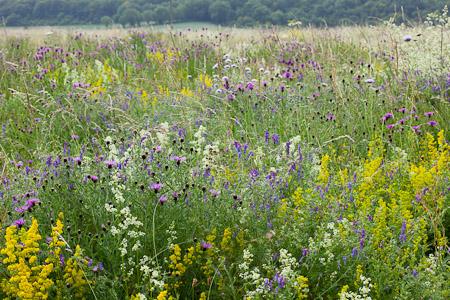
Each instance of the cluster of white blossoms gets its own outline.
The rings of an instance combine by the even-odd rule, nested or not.
[[[373,299],[369,296],[371,289],[373,286],[371,282],[371,279],[362,275],[360,275],[361,286],[358,290],[358,293],[349,291],[345,291],[340,293],[340,300],[370,300]]]
[[[154,292],[156,290],[162,290],[164,287],[164,275],[162,271],[161,266],[158,265],[155,260],[150,258],[147,256],[143,256],[139,262],[140,270],[143,274],[143,281],[148,282],[149,286],[150,292]]]
[[[123,270],[127,270],[127,274],[132,275],[135,263],[133,258],[135,255],[129,253],[137,253],[142,246],[139,238],[145,235],[140,229],[144,224],[132,215],[130,207],[124,196],[124,192],[126,191],[126,187],[123,183],[122,178],[123,174],[120,173],[123,171],[116,167],[117,164],[121,164],[123,169],[125,163],[129,161],[132,155],[134,146],[129,147],[121,156],[111,137],[108,136],[105,140],[109,150],[108,159],[114,167],[111,170],[111,180],[109,181],[109,185],[113,194],[113,200],[105,204],[105,210],[114,216],[112,219],[116,222],[111,225],[110,233],[114,236],[116,236],[121,239],[118,249],[124,259],[124,263],[120,266]],[[130,263],[126,266],[127,261]]]

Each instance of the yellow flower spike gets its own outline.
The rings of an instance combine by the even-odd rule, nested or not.
[[[230,251],[231,249],[231,244],[230,246],[232,236],[232,232],[230,228],[229,229],[228,227],[224,229],[223,236],[221,243],[221,249],[224,251]]]
[[[190,98],[194,96],[193,90],[192,92],[189,88],[185,87],[183,87],[180,92],[181,95],[185,97]]]
[[[167,298],[168,292],[169,291],[165,290],[163,291],[162,291],[158,294],[157,299],[158,300],[166,300]]]
[[[297,299],[301,300],[302,299],[307,299],[308,297],[309,289],[308,282],[308,278],[304,276],[299,276],[296,280],[295,284],[295,288],[297,292]]]
[[[211,88],[213,84],[212,79],[206,74],[200,74],[199,77],[200,82],[201,82],[203,87],[206,88]]]
[[[328,183],[329,178],[330,174],[328,168],[330,157],[326,154],[322,157],[321,162],[321,166],[320,171],[318,176],[318,180],[320,184],[325,185]]]

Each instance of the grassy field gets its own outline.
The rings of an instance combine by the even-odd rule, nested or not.
[[[440,299],[449,299],[450,163],[449,129],[450,105],[450,29],[445,20],[411,28],[388,24],[378,27],[241,29],[198,26],[135,29],[63,28],[4,29],[0,38],[0,261],[0,298],[21,299]]]

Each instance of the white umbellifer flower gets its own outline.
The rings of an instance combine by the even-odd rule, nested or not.
[[[110,231],[113,236],[119,234],[119,233],[118,229],[114,226],[111,226],[111,227]]]
[[[114,208],[114,206],[109,204],[110,203],[105,203],[105,208],[107,212],[114,213],[118,211],[116,210],[118,209]]]
[[[142,246],[139,240],[133,245],[132,250],[132,251],[137,252],[135,251],[139,250]]]

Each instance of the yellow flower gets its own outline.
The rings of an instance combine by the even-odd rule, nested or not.
[[[202,84],[204,88],[211,88],[213,84],[212,79],[206,74],[200,74],[199,77],[199,79]]]
[[[321,162],[321,166],[318,178],[319,183],[323,185],[326,185],[328,182],[330,174],[328,169],[328,165],[330,160],[330,157],[326,154],[322,157]]]
[[[295,284],[295,288],[297,292],[297,299],[307,299],[308,297],[309,290],[308,283],[308,278],[303,276],[299,276],[296,280]]]
[[[230,251],[231,249],[230,243],[231,243],[232,232],[230,228],[228,228],[228,227],[224,229],[223,236],[221,243],[221,249],[224,251]]]
[[[180,94],[184,96],[185,97],[189,97],[189,98],[194,96],[193,90],[192,92],[189,88],[185,87],[183,87],[180,92]]]
[[[162,291],[161,291],[157,297],[157,300],[165,300],[167,299],[168,291],[166,290]]]

